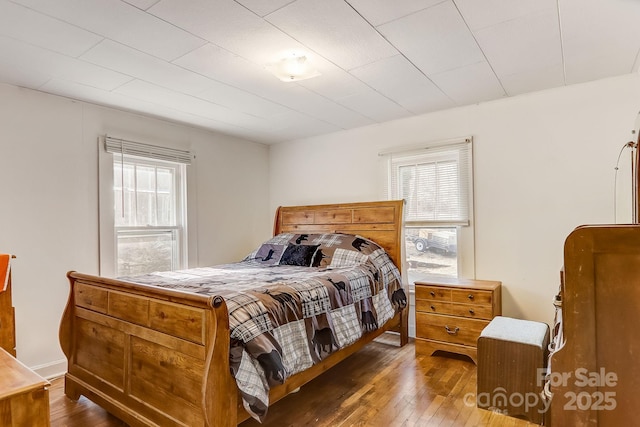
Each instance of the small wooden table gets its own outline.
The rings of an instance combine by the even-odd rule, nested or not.
[[[7,427],[40,426],[46,427],[50,426],[49,389],[50,383],[24,365],[0,347],[0,426]]]

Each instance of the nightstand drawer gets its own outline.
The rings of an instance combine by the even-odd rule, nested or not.
[[[424,299],[442,301],[451,301],[451,290],[449,289],[435,286],[415,285],[415,293],[416,299]]]
[[[439,314],[452,314],[451,303],[434,300],[428,300],[416,299],[415,304],[415,308],[416,312],[432,313]]]
[[[450,303],[448,309],[448,313],[455,316],[459,316],[471,318],[484,319],[490,320],[494,317],[492,307],[491,305],[478,305],[468,304]]]
[[[443,314],[461,317],[484,319],[489,320],[493,318],[492,313],[492,307],[484,305],[463,304],[442,302],[442,301],[416,299],[415,304],[415,308],[416,312],[430,313],[435,314]]]
[[[492,292],[490,291],[475,290],[463,289],[452,289],[451,292],[451,302],[468,303],[488,305],[491,305],[492,301]]]
[[[416,335],[421,338],[475,347],[479,336],[482,330],[490,322],[483,320],[453,317],[444,315],[422,313],[416,313]]]

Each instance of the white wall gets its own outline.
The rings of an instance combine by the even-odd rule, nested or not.
[[[68,295],[67,270],[98,273],[97,136],[107,133],[135,140],[180,144],[198,154],[189,193],[197,195],[197,211],[189,212],[191,232],[196,227],[199,240],[192,265],[209,265],[237,260],[271,234],[273,211],[279,205],[377,200],[382,196],[379,151],[387,148],[466,135],[474,135],[476,246],[476,277],[504,281],[504,315],[551,322],[553,312],[550,301],[557,290],[564,238],[578,224],[613,222],[613,169],[621,146],[627,141],[640,106],[640,76],[634,75],[491,102],[269,147],[219,134],[6,85],[0,85],[0,181],[2,185],[0,211],[0,251],[18,255],[13,264],[14,304],[16,309],[18,358],[44,375],[62,372],[64,359],[58,344],[58,324]],[[620,207],[618,217],[626,217]]]
[[[189,228],[198,232],[196,254],[190,253],[191,265],[207,265],[234,261],[245,255],[271,233],[273,212],[268,207],[268,146],[137,115],[6,85],[0,85],[0,181],[2,185],[0,209],[0,252],[17,254],[12,266],[14,303],[16,314],[18,359],[47,377],[66,370],[58,341],[58,326],[68,294],[67,271],[74,270],[94,274],[98,274],[99,258],[98,248],[97,137],[106,133],[130,139],[161,144],[174,144],[195,151],[197,158],[189,185],[190,196],[197,194],[197,210],[189,213]]]
[[[614,222],[613,211],[614,166],[621,146],[629,140],[640,105],[640,76],[631,75],[535,93],[322,136],[275,145],[270,149],[271,169],[271,206],[375,200],[382,197],[379,151],[389,148],[470,135],[474,138],[476,278],[503,281],[503,315],[550,322],[554,313],[551,302],[559,287],[559,272],[562,267],[564,238],[579,224]],[[618,218],[624,216],[620,207]]]

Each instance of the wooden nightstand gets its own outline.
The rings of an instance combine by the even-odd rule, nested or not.
[[[481,332],[494,316],[501,315],[502,304],[501,299],[501,282],[497,281],[462,279],[453,278],[449,279],[444,278],[434,281],[423,281],[415,282],[415,296],[416,338],[415,343],[416,353],[430,355],[437,350],[441,350],[466,355],[476,363],[477,359],[477,340]]]

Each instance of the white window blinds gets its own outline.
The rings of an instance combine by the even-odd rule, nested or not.
[[[469,225],[470,218],[472,182],[472,141],[471,137],[444,143],[431,145],[426,147],[418,147],[380,154],[388,157],[388,183],[387,196],[394,199],[402,199],[406,200],[405,215],[406,225]]]
[[[110,153],[127,155],[147,158],[151,159],[169,161],[189,165],[192,163],[193,155],[190,151],[171,148],[163,147],[106,136],[104,144],[106,151]]]

